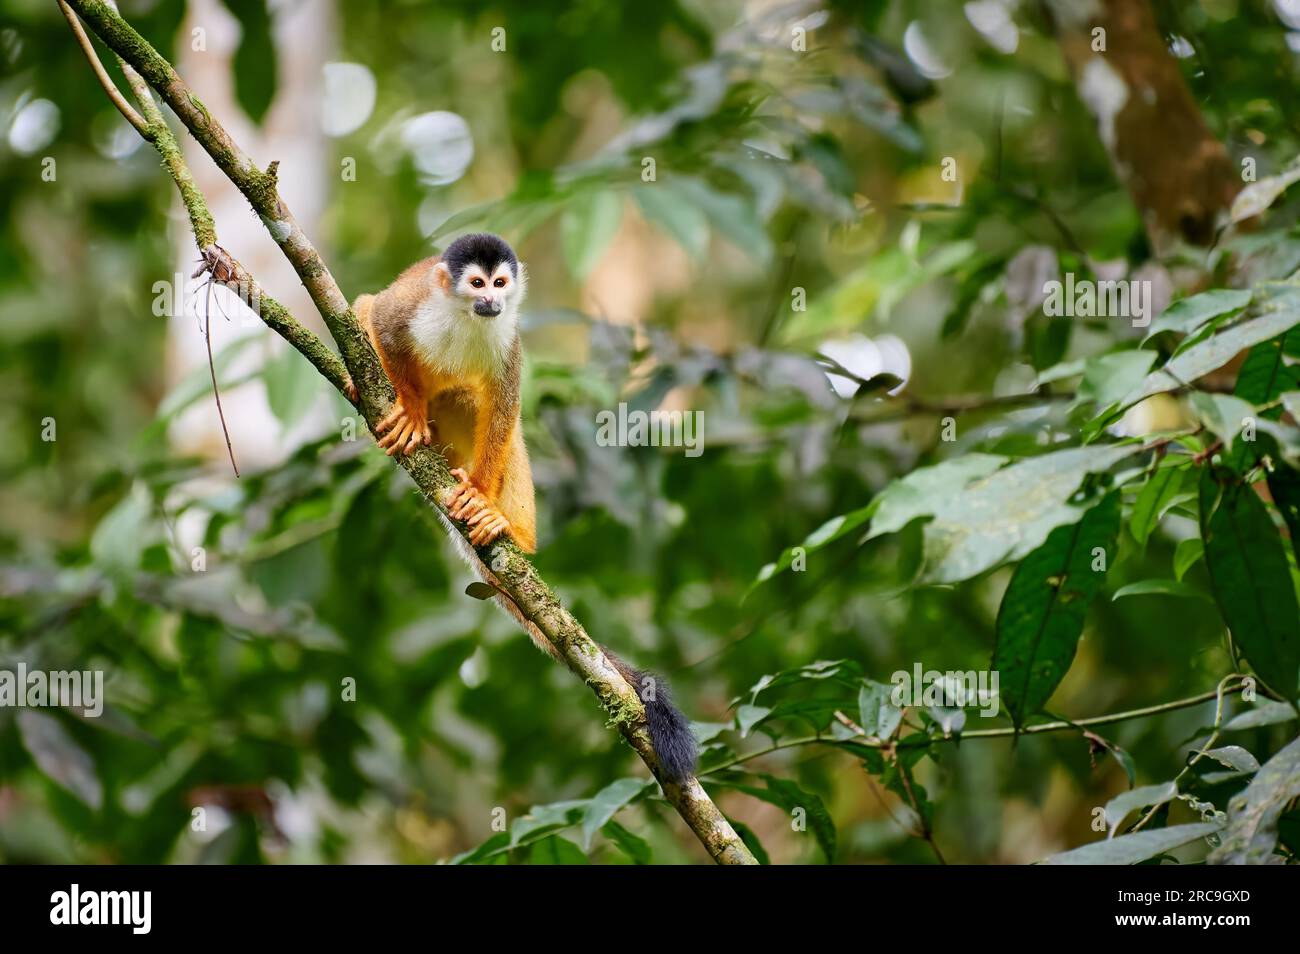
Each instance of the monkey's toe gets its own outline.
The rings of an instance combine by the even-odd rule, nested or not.
[[[456,468],[451,471],[452,476],[457,478],[458,484],[444,495],[444,505],[453,519],[466,519],[480,512],[488,503],[473,483],[464,469]]]
[[[354,382],[349,375],[345,383],[345,391],[347,398],[355,404],[358,399],[358,392]]]
[[[495,540],[503,533],[507,533],[511,530],[509,522],[496,508],[484,507],[468,521],[471,529],[468,539],[475,546],[481,546],[489,544]]]

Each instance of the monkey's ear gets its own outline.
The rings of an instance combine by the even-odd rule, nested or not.
[[[450,294],[452,283],[450,270],[444,262],[437,262],[433,269],[433,279],[437,286],[443,294]]]

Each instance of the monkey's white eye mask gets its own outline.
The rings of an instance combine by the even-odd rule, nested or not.
[[[480,317],[489,318],[498,316],[510,301],[516,298],[519,284],[509,263],[502,263],[489,273],[486,269],[476,264],[466,266],[455,286],[454,294],[467,302],[471,311]],[[450,274],[443,279],[449,284]]]

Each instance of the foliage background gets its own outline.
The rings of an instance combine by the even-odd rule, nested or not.
[[[713,743],[704,765],[830,726],[833,708],[856,712],[860,676],[886,683],[897,669],[986,669],[1010,566],[949,585],[920,585],[921,525],[864,544],[851,534],[808,552],[807,568],[754,585],[762,568],[834,516],[859,510],[895,477],[970,451],[1029,458],[1078,435],[1091,417],[1070,400],[962,414],[955,445],[908,398],[1026,393],[1043,368],[1137,343],[1123,322],[1046,322],[1033,301],[1035,267],[1146,269],[1168,296],[1287,277],[1300,265],[1294,203],[1283,198],[1254,233],[1229,234],[1216,256],[1153,257],[1138,214],[1114,173],[1040,10],[1010,4],[1016,49],[998,49],[957,3],[771,3],[338,3],[338,60],[364,64],[378,88],[371,117],[319,159],[332,170],[354,157],[357,182],[334,177],[318,241],[348,295],[377,288],[460,229],[500,230],[531,267],[524,419],[539,495],[542,572],[598,640],[669,677],[679,701]],[[3,0],[0,38],[0,264],[0,660],[48,668],[105,669],[111,710],[100,720],[0,709],[0,857],[10,861],[430,861],[454,857],[491,838],[498,808],[513,822],[537,805],[540,828],[495,860],[703,862],[703,850],[651,790],[614,789],[640,799],[597,834],[573,825],[572,805],[641,770],[580,685],[542,658],[502,616],[462,594],[469,577],[406,484],[367,441],[345,442],[333,426],[287,450],[286,462],[233,480],[221,451],[186,458],[170,448],[167,426],[183,403],[212,404],[204,376],[167,386],[166,323],[152,315],[153,283],[172,274],[172,189],[147,146],[118,156],[110,143],[123,123],[102,96],[53,3]],[[937,745],[915,771],[947,861],[1026,862],[1095,840],[1093,811],[1133,784],[1122,761],[1068,734]],[[1170,577],[1177,544],[1197,534],[1194,508],[1162,522],[1143,547],[1126,534],[1050,712],[1080,717],[1177,699],[1211,689],[1234,666],[1203,563],[1186,572],[1203,597],[1110,597],[1128,582]],[[781,782],[718,772],[710,791],[774,862],[932,862],[889,772],[833,746],[798,745],[744,764]],[[1296,59],[1284,17],[1267,2],[1156,3],[1161,28],[1194,48],[1179,64],[1208,124],[1234,157],[1254,156],[1262,179],[1296,155]],[[618,405],[703,410],[706,453],[596,446],[595,412]],[[1108,728],[1143,785],[1174,778],[1213,704]],[[454,182],[434,185],[394,134],[404,119],[434,109],[460,114],[473,133],[474,159]],[[349,412],[292,354],[261,374],[284,436],[325,400],[334,419]],[[277,93],[262,5],[231,1],[249,51],[236,61],[240,102],[254,120]],[[884,370],[908,379],[901,396],[837,394],[813,355],[837,339],[864,379]],[[754,728],[749,689],[766,675],[842,658],[857,667],[805,670],[781,698],[817,700]],[[185,4],[123,0],[122,12],[167,56],[184,40]],[[33,153],[11,131],[33,98],[56,104],[58,131]],[[1163,397],[1124,425],[1138,435],[1195,421],[1185,402]],[[1295,732],[1285,721],[1232,735],[1263,762]],[[903,49],[918,29],[947,74],[927,79]],[[192,805],[212,805],[209,832],[190,831]],[[1201,793],[1222,808],[1242,778]],[[792,24],[808,28],[807,52],[790,50]],[[809,810],[808,831],[791,829],[790,806]],[[957,158],[959,183],[941,179],[942,158]],[[58,181],[42,181],[41,157],[57,159]],[[654,156],[658,181],[642,183],[642,157]],[[490,49],[495,26],[507,28],[508,52]],[[357,680],[356,702],[338,699],[345,678]],[[57,442],[40,439],[44,418],[57,420]],[[192,545],[206,548],[206,569],[193,571]]]

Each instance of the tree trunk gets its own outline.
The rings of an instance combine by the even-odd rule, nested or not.
[[[1225,148],[1210,131],[1158,27],[1149,0],[1053,0],[1049,5],[1064,56],[1074,77],[1080,97],[1093,116],[1116,173],[1132,195],[1155,251],[1167,251],[1179,238],[1202,247],[1212,242],[1221,217],[1242,185]]]

